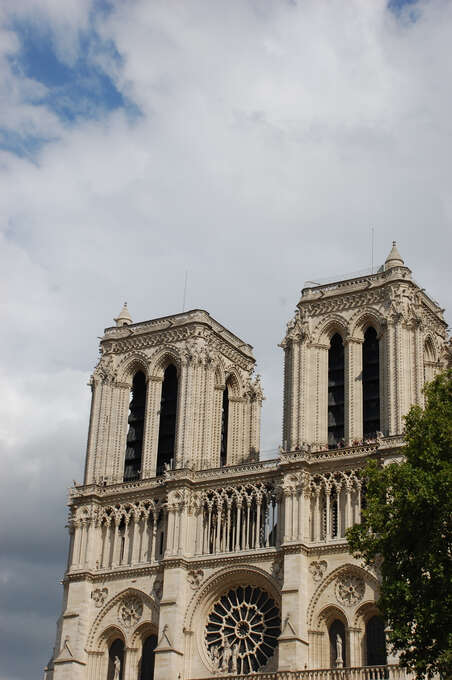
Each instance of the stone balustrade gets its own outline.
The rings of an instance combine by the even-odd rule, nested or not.
[[[388,665],[384,666],[377,666],[359,667],[336,669],[318,669],[294,671],[286,671],[255,673],[246,675],[226,674],[217,675],[213,677],[205,678],[202,680],[218,680],[218,676],[225,680],[250,680],[253,678],[256,680],[406,680],[408,676],[404,668],[394,665]]]

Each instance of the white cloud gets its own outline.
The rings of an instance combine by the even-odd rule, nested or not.
[[[9,78],[9,124],[17,117],[17,129],[33,125],[47,135],[54,124],[58,139],[43,149],[36,164],[4,153],[0,160],[2,191],[0,195],[0,279],[2,287],[2,380],[11,385],[0,418],[0,432],[6,444],[2,457],[14,470],[10,494],[20,494],[21,478],[30,495],[18,520],[26,535],[27,515],[42,496],[49,502],[41,528],[31,523],[40,539],[64,523],[63,487],[82,474],[81,461],[88,422],[86,376],[96,361],[98,337],[126,299],[135,321],[180,311],[185,269],[189,269],[188,307],[202,307],[255,346],[267,398],[263,416],[263,449],[273,449],[280,443],[282,354],[277,347],[305,280],[362,269],[370,264],[369,229],[375,227],[377,259],[385,258],[393,237],[418,281],[449,310],[452,302],[447,284],[452,216],[449,182],[451,149],[450,37],[452,5],[441,0],[418,3],[418,20],[413,22],[388,12],[382,0],[343,3],[309,2],[149,2],[140,1],[116,4],[110,17],[95,23],[104,41],[112,41],[122,58],[122,66],[99,54],[120,89],[138,105],[142,115],[132,122],[119,110],[97,122],[80,122],[71,128],[62,128],[52,111],[33,104],[34,84],[13,73],[5,56],[18,48],[10,31],[0,32],[0,82]],[[59,3],[40,3],[40,17],[50,17],[53,39],[68,63],[76,60],[80,30],[89,25],[89,2]],[[32,6],[24,3],[22,16],[36,17]],[[61,549],[62,531],[52,539]]]

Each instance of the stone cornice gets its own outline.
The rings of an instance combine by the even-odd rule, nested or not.
[[[222,345],[228,346],[248,363],[254,364],[253,348],[214,319],[204,310],[195,309],[182,313],[119,327],[110,327],[105,329],[101,344],[107,351],[129,351],[138,347],[152,346],[185,339],[201,329],[211,331],[207,334],[218,343],[221,349]]]
[[[70,488],[69,506],[75,506],[92,504],[101,506],[110,503],[129,503],[149,499],[150,495],[154,498],[164,499],[171,490],[178,488],[185,488],[194,491],[200,491],[228,486],[238,486],[242,484],[271,481],[277,485],[281,483],[285,474],[295,471],[306,471],[311,474],[320,473],[333,464],[336,469],[346,469],[362,465],[368,458],[393,456],[404,444],[403,435],[382,438],[373,443],[340,449],[313,452],[303,451],[281,452],[281,458],[234,466],[197,471],[182,469],[168,471],[165,476],[108,485],[91,485]]]
[[[66,572],[62,583],[69,582],[79,582],[86,581],[92,583],[107,581],[110,579],[128,579],[148,575],[153,575],[159,573],[163,573],[163,562],[151,564],[135,565],[131,567],[120,567],[97,570],[86,569]]]

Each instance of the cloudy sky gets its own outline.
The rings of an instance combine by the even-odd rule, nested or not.
[[[452,307],[447,275],[450,263],[452,205],[450,188],[452,72],[450,53],[452,5],[448,0],[410,2],[379,0],[65,0],[2,0],[0,9],[0,265],[2,320],[0,446],[3,473],[0,477],[0,680],[39,679],[54,642],[66,553],[66,488],[82,475],[90,396],[86,384],[97,357],[97,338],[127,300],[135,321],[182,311],[184,272],[188,272],[187,308],[202,308],[254,346],[265,391],[262,448],[268,453],[280,443],[282,352],[277,347],[305,280],[354,273],[370,266],[370,227],[375,229],[375,261],[383,261],[394,238],[417,280],[450,311]]]

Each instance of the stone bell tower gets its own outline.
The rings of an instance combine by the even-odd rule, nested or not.
[[[240,463],[254,457],[259,449],[260,415],[260,397],[259,378],[251,378],[255,363],[251,346],[241,341],[202,310],[196,310],[133,325],[126,304],[116,320],[116,327],[107,328],[101,342],[101,358],[93,374],[91,382],[93,394],[86,463],[85,484],[102,481],[107,483],[124,481],[125,461],[129,447],[124,446],[131,426],[129,410],[131,393],[140,386],[134,384],[137,374],[142,375],[141,412],[138,422],[140,451],[135,465],[130,466],[130,473],[137,478],[154,477],[163,467],[200,469]],[[167,455],[162,455],[162,420],[165,416]],[[172,413],[168,412],[167,403],[172,400]]]
[[[370,456],[383,464],[403,456],[403,416],[412,404],[423,404],[423,387],[451,358],[442,309],[417,285],[394,244],[385,262],[375,273],[306,286],[282,342],[285,357],[283,440],[277,458],[259,461],[260,411],[263,397],[251,347],[200,309],[134,324],[126,305],[100,340],[101,356],[91,378],[92,398],[84,482],[70,489],[69,510],[70,547],[55,648],[44,677],[48,680],[214,680],[219,677],[263,677],[267,680],[348,680],[405,680],[404,672],[386,649],[384,619],[378,609],[379,565],[366,566],[348,552],[346,530],[360,521],[365,493],[361,471]]]
[[[367,437],[400,435],[403,430],[403,418],[412,404],[423,404],[422,386],[444,365],[447,326],[441,309],[413,279],[394,242],[383,266],[374,274],[304,288],[294,317],[289,323],[282,345],[285,352],[284,414],[283,437],[285,449],[309,447],[313,449],[336,448],[339,444],[350,445]]]
[[[46,680],[165,680],[178,677],[183,650],[182,621],[190,590],[186,577],[189,555],[201,550],[198,526],[202,518],[192,486],[195,475],[209,469],[220,471],[257,460],[259,454],[260,412],[263,397],[258,376],[253,376],[255,362],[252,348],[202,310],[198,309],[134,324],[125,303],[114,326],[106,329],[100,343],[101,356],[91,378],[92,399],[84,479],[84,483],[71,489],[69,523],[71,541],[64,585],[63,612],[59,621],[54,655],[46,670]]]

